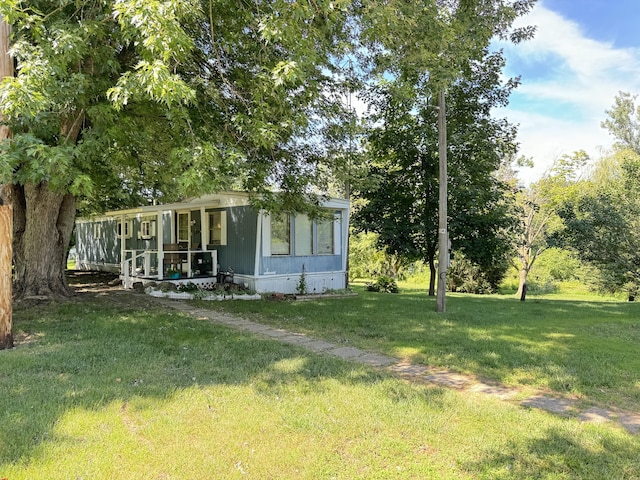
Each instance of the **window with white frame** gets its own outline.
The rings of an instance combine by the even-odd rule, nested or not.
[[[147,220],[146,221],[142,221],[140,225],[140,235],[142,239],[149,239],[155,236],[155,222]]]
[[[335,253],[335,234],[334,230],[335,226],[334,218],[328,219],[320,219],[317,223],[317,251],[319,255],[331,255]]]
[[[214,245],[227,245],[227,239],[226,216],[226,211],[217,211],[213,212],[209,212],[208,216],[209,228],[209,244]]]
[[[189,212],[182,213],[178,213],[177,232],[177,242],[189,242],[190,218]]]
[[[129,219],[128,221],[121,222],[119,221],[117,225],[117,234],[118,238],[124,238],[126,239],[131,238],[132,232],[132,223]]]
[[[100,223],[94,223],[93,226],[93,234],[94,238],[101,238],[102,236],[102,224]]]
[[[313,255],[313,222],[307,215],[301,214],[295,215],[294,234],[295,239],[294,246],[294,252],[296,256],[308,256]]]
[[[291,255],[291,239],[290,216],[285,214],[279,215],[272,215],[271,220],[270,251],[271,255]]]

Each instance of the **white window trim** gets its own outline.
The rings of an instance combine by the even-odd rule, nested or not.
[[[143,220],[140,224],[140,238],[145,239],[149,239],[155,237],[156,233],[156,222],[152,220]]]
[[[269,224],[268,237],[265,237],[269,240],[264,244],[268,246],[268,254],[264,256],[283,257],[291,257],[293,252],[292,237],[292,226],[291,215],[285,213],[281,214],[287,218],[288,218],[289,224],[289,239],[288,243],[289,247],[289,252],[280,254],[272,254],[272,241],[271,243],[272,236],[272,231],[271,224],[273,217],[269,214]]]
[[[263,213],[262,230],[262,242],[263,252],[262,250],[263,257],[271,257],[271,215],[267,213]]]
[[[293,232],[294,240],[293,252],[295,256],[302,256],[306,257],[315,255],[316,247],[314,240],[314,227],[315,221],[311,220],[308,215],[304,214],[296,214],[294,218]],[[310,252],[306,253],[299,253],[298,247],[301,246],[298,235],[302,233],[299,226],[303,222],[307,223],[305,225],[310,227],[310,231],[308,232],[310,244],[306,247],[310,248]]]
[[[313,226],[313,251],[312,256],[333,256],[342,254],[343,235],[342,228],[342,221],[343,213],[335,213],[333,221],[333,251],[330,253],[319,253],[318,230],[319,221],[314,219]],[[283,257],[297,255],[295,248],[295,233],[293,238],[290,238],[290,255],[281,254],[277,255],[271,255],[271,215],[263,212],[261,225],[262,239],[262,257],[272,257],[270,256]],[[290,237],[291,237],[291,230],[295,230],[295,225],[290,225]]]
[[[337,246],[336,239],[336,235],[338,228],[336,225],[336,219],[332,220],[318,221],[316,223],[316,250],[318,256],[327,256],[336,255]],[[320,248],[319,233],[319,228],[320,224],[325,222],[328,223],[332,223],[333,227],[332,252],[322,252]]]
[[[178,211],[176,214],[176,221],[177,219],[176,228],[176,243],[186,242],[190,243],[191,233],[191,215],[190,211]],[[187,215],[187,239],[180,238],[180,232],[179,223],[181,215]]]
[[[117,226],[117,232],[118,230],[117,238],[121,239],[122,238],[127,239],[131,238],[132,234],[132,221],[130,220],[120,221],[119,219]],[[124,228],[124,233],[123,231]]]
[[[341,255],[342,248],[342,215],[338,213],[334,214],[334,250],[333,255]]]
[[[227,210],[222,210],[220,211],[213,211],[207,212],[208,230],[208,245],[221,246],[227,245]],[[214,239],[212,237],[212,218],[210,218],[216,214],[220,214],[220,223],[221,227],[220,238],[220,243],[214,243]]]

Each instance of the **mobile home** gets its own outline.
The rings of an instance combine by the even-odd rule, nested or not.
[[[108,212],[98,217],[77,219],[76,226],[77,270],[109,271],[120,273],[127,288],[135,281],[172,281],[208,284],[219,282],[224,277],[258,292],[296,293],[303,274],[308,293],[321,293],[327,290],[340,289],[346,287],[347,247],[350,207],[348,200],[330,199],[323,204],[327,215],[314,219],[302,214],[288,214],[272,215],[251,205],[248,194],[241,192],[228,192],[208,195],[179,203],[149,206]]]

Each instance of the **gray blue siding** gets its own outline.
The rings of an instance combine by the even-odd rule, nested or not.
[[[235,272],[239,274],[254,275],[255,264],[257,225],[258,213],[254,208],[247,206],[224,208],[227,212],[227,244],[213,246],[209,247],[218,251],[218,260],[221,270],[226,271],[230,268]],[[206,211],[219,211],[224,209],[209,209]]]

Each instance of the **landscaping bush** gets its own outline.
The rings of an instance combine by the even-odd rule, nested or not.
[[[399,291],[396,281],[392,278],[387,276],[379,276],[376,282],[370,282],[366,284],[367,291],[381,292],[386,293],[398,293]]]

